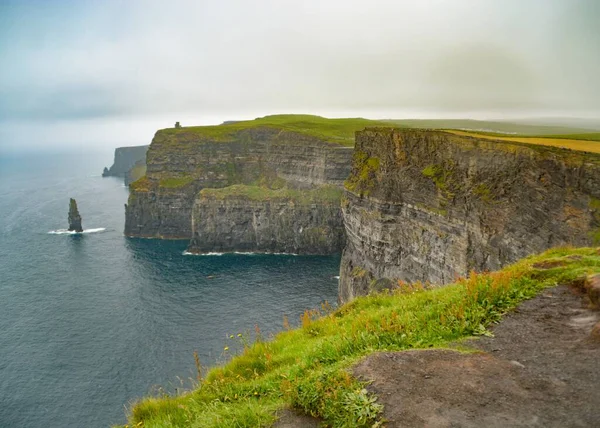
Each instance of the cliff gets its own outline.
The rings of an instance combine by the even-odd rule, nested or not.
[[[352,170],[345,185],[346,191],[342,204],[347,243],[341,260],[339,298],[344,302],[373,291],[397,286],[400,281],[419,281],[445,284],[472,271],[494,270],[525,256],[551,247],[566,245],[584,246],[600,241],[600,155],[540,146],[504,142],[457,135],[440,131],[412,130],[368,129],[357,134]]]
[[[304,249],[308,252],[320,252],[327,247],[340,249],[341,239],[337,231],[342,230],[341,216],[328,204],[322,207],[319,199],[308,206],[293,200],[280,200],[253,201],[243,208],[247,200],[225,192],[218,201],[198,194],[203,189],[217,189],[235,185],[243,185],[268,189],[308,190],[324,186],[336,186],[341,189],[350,169],[355,131],[375,122],[362,119],[326,119],[314,116],[282,115],[215,126],[164,129],[157,132],[148,150],[146,176],[130,185],[130,196],[126,209],[125,235],[129,236],[180,239],[196,238],[189,249],[196,251],[236,250],[285,251],[289,248]],[[333,241],[312,250],[308,249],[308,230],[328,227],[325,235]],[[301,230],[305,237],[290,237],[287,231],[277,231],[277,222],[271,212],[282,210],[285,204],[286,225],[294,225],[296,233]],[[243,226],[257,216],[270,220],[252,231]],[[233,222],[227,243],[219,241],[216,234],[224,232],[228,221]],[[195,206],[195,218],[202,218],[201,212],[206,211],[212,223],[207,219],[193,222],[200,229],[192,231],[192,212]],[[200,243],[199,236],[210,238],[212,245]],[[285,242],[280,246],[266,243],[282,238]],[[250,246],[249,239],[261,241]],[[303,223],[305,214],[309,217],[308,223]],[[217,215],[227,212],[225,218]]]
[[[188,251],[196,253],[209,252],[228,252],[235,251],[250,252],[320,254],[340,253],[345,243],[345,237],[340,207],[341,189],[335,186],[325,186],[308,190],[296,190],[284,188],[275,190],[256,186],[235,185],[220,189],[203,189],[198,196],[193,207],[192,220],[193,235]]]
[[[115,149],[114,160],[113,165],[109,168],[104,167],[103,177],[112,176],[124,178],[126,181],[126,185],[144,175],[145,172],[140,174],[141,170],[145,164],[146,152],[149,146],[145,144],[145,146],[121,147]],[[137,170],[132,173],[133,168],[137,168]]]

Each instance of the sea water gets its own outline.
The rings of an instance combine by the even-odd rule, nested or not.
[[[123,236],[124,210],[128,192],[119,178],[101,178],[102,167],[111,163],[111,153],[99,154],[15,156],[0,158],[0,427],[104,427],[125,422],[127,406],[137,398],[162,391],[172,393],[189,387],[195,376],[194,351],[205,367],[224,362],[240,347],[239,333],[251,340],[257,325],[264,337],[283,329],[284,315],[294,324],[305,309],[336,300],[339,256],[322,257],[312,256],[233,254],[205,256],[185,255],[186,242],[127,238]],[[69,197],[76,198],[83,221],[84,233],[78,234],[66,231]]]

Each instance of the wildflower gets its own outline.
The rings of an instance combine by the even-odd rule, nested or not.
[[[230,350],[229,349],[229,348],[230,347],[226,346],[224,347],[224,351]]]

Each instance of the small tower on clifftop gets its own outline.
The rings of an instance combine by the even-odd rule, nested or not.
[[[82,223],[82,219],[78,211],[76,200],[72,198],[70,198],[68,218],[69,226],[69,231],[83,232]]]

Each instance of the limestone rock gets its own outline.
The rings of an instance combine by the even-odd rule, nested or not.
[[[126,178],[130,172],[136,165],[145,164],[146,154],[149,145],[144,146],[121,147],[115,149],[113,165],[109,168],[105,167],[102,174],[103,177],[115,176],[116,177]]]
[[[368,129],[357,133],[353,167],[347,182],[343,211],[347,240],[341,263],[339,299],[344,302],[379,288],[392,287],[400,281],[430,281],[437,284],[449,283],[471,271],[496,270],[523,257],[556,246],[568,245],[583,246],[592,245],[600,236],[600,155],[562,149],[466,137],[440,131],[408,129],[404,130]]]
[[[324,200],[318,196],[319,189],[303,191],[302,196],[313,196],[301,198],[271,196],[269,191],[265,191],[268,196],[258,199],[253,199],[243,194],[231,194],[230,188],[225,188],[222,196],[216,188],[209,192],[201,191],[193,206],[192,221],[193,235],[188,251],[195,253],[242,251],[248,252],[310,254],[327,254],[340,253],[345,243],[345,236],[339,199]]]
[[[184,127],[180,130],[168,129],[157,132],[147,153],[146,178],[131,185],[126,214],[125,235],[135,237],[153,237],[173,239],[190,239],[192,235],[192,213],[194,204],[200,191],[206,188],[222,188],[237,184],[266,183],[280,181],[293,188],[308,189],[323,185],[333,185],[341,188],[351,168],[352,148],[329,142],[311,136],[268,127],[257,127],[238,131],[225,140],[215,140],[208,136],[189,134]],[[338,220],[341,227],[341,216],[337,215]],[[246,212],[253,213],[253,208]]]
[[[70,198],[68,218],[69,226],[69,231],[83,232],[82,223],[82,219],[78,211],[76,200],[72,198]]]

